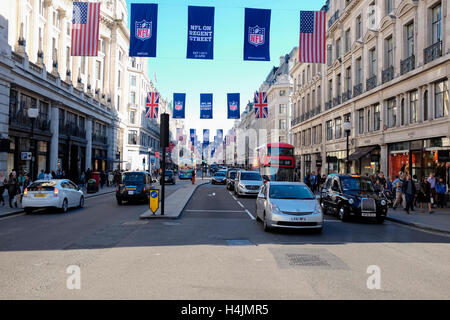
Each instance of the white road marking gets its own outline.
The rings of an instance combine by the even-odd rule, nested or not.
[[[255,217],[246,209],[245,208],[245,212],[250,216],[252,220],[255,220]]]
[[[187,209],[186,212],[230,212],[241,213],[246,211],[240,210],[213,210],[197,209]]]
[[[244,208],[244,205],[239,201],[237,201],[238,204],[243,208]]]
[[[16,214],[0,218],[0,220],[4,220],[16,217],[25,215],[27,213],[20,213]]]
[[[234,195],[233,198],[233,199],[237,201],[237,199]]]

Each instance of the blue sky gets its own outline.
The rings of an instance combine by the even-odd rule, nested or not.
[[[288,53],[298,44],[299,28],[299,10],[320,10],[326,0],[248,0],[244,1],[232,0],[190,0],[164,0],[160,1],[142,0],[127,0],[129,19],[131,14],[130,3],[158,3],[157,58],[149,58],[149,77],[154,81],[154,75],[156,71],[156,87],[163,97],[172,100],[174,92],[186,93],[186,132],[191,128],[196,128],[199,139],[202,139],[202,129],[210,129],[210,141],[216,134],[216,129],[224,129],[224,133],[232,127],[234,120],[228,120],[226,110],[226,93],[240,92],[241,101],[241,112],[273,67],[278,65],[280,56]],[[187,35],[187,10],[188,5],[215,6],[214,44],[214,60],[202,60],[186,59]],[[270,60],[266,62],[254,61],[243,61],[244,15],[244,7],[251,8],[271,9]],[[213,93],[213,119],[200,119],[200,93]]]

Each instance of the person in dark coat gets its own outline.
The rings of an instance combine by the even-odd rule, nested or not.
[[[423,176],[421,181],[420,184],[420,188],[418,193],[418,197],[417,201],[419,202],[420,208],[423,213],[424,210],[424,204],[428,204],[429,213],[432,213],[431,202],[430,203],[431,197],[431,188],[430,184],[425,176]]]
[[[12,171],[9,177],[8,182],[8,186],[9,204],[12,209],[12,202],[13,200],[19,192],[19,183],[15,171]],[[19,207],[17,205],[17,199],[15,202],[15,207]]]
[[[402,191],[405,195],[406,201],[406,207],[405,209],[407,213],[408,215],[411,207],[412,209],[412,203],[414,199],[414,197],[416,193],[415,183],[412,181],[411,176],[409,173],[407,176],[407,180],[403,183],[402,187]]]
[[[102,170],[100,174],[100,180],[101,188],[103,188],[106,182],[106,175],[104,171]]]

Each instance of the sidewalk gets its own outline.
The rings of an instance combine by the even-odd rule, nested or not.
[[[161,215],[161,204],[159,209],[154,214],[149,210],[140,215],[140,219],[166,218],[167,219],[177,219],[181,213],[195,191],[200,185],[211,183],[210,178],[204,178],[204,180],[200,179],[196,179],[195,185],[188,184],[178,189],[170,195],[166,197],[165,202],[165,211],[164,215]]]
[[[415,208],[416,211],[410,211],[410,214],[408,214],[400,207],[395,210],[390,208],[387,215],[386,219],[395,222],[416,227],[424,230],[441,232],[450,234],[450,208],[433,208],[433,213],[431,214],[428,213],[428,209],[424,209],[424,212],[420,212],[420,208]]]
[[[9,197],[7,192],[5,191],[4,195],[3,196],[5,200],[5,204],[3,207],[0,203],[0,218],[16,214],[23,212],[23,211],[22,207],[20,203],[18,203],[18,208],[15,208],[14,203],[13,204],[13,208],[9,208]],[[108,187],[105,186],[104,188],[100,188],[98,192],[96,193],[88,193],[84,192],[85,199],[104,194],[115,192],[115,188],[114,186]]]

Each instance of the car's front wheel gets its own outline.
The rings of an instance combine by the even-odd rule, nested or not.
[[[342,222],[346,222],[348,220],[348,216],[343,207],[340,207],[338,212],[339,216],[339,218]]]
[[[82,208],[84,207],[84,196],[81,196],[80,199],[79,206],[77,207]]]
[[[265,212],[264,213],[263,228],[265,232],[270,232],[272,228],[268,225],[267,220],[267,218]]]
[[[376,218],[376,223],[379,224],[383,224],[385,220],[385,217],[380,217],[382,216]]]

